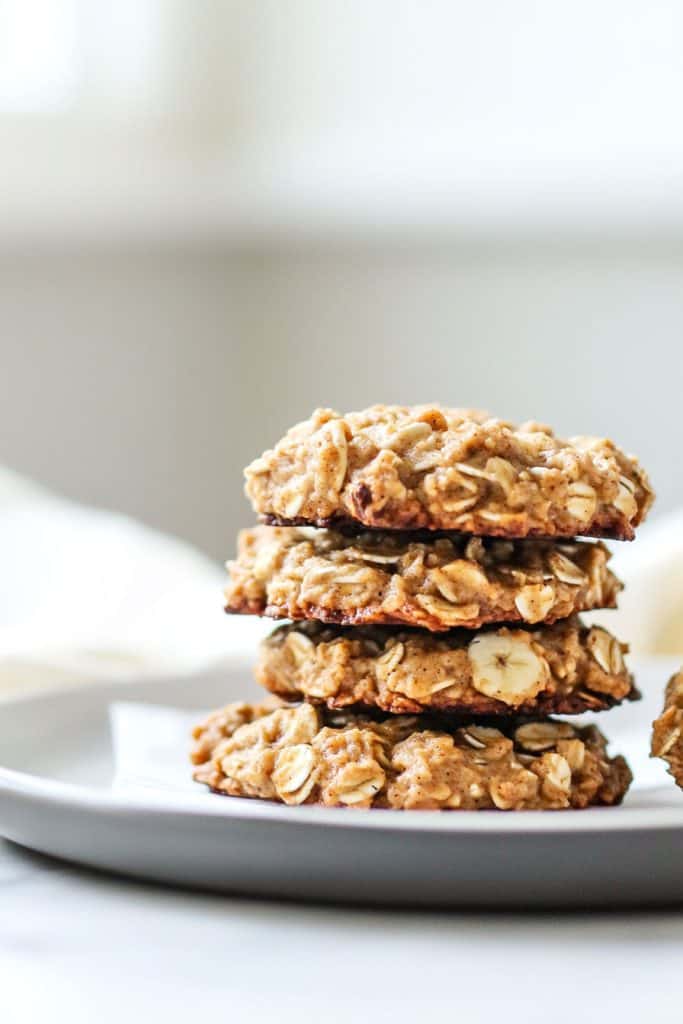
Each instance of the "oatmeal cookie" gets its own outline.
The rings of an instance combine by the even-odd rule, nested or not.
[[[332,714],[305,703],[252,714],[252,721],[240,726],[230,707],[223,712],[224,732],[207,760],[206,729],[215,741],[215,718],[195,729],[195,779],[218,793],[278,801],[292,805],[305,804],[366,808],[478,810],[577,809],[598,804],[619,804],[632,780],[630,771],[623,757],[608,758],[604,736],[593,726],[578,728],[562,721],[504,721],[501,725],[451,724],[441,718],[394,716],[384,720],[351,713]]]
[[[578,611],[615,606],[621,584],[607,567],[609,553],[600,542],[507,541],[450,535],[418,540],[404,533],[368,531],[350,538],[336,531],[291,527],[276,528],[262,526],[240,532],[237,560],[228,563],[230,581],[225,593],[226,611],[300,620],[310,618],[329,623],[407,625],[441,632],[457,626],[475,628],[490,622],[552,622]]]
[[[609,440],[590,437],[556,438],[549,427],[533,422],[517,426],[479,412],[431,406],[378,406],[344,416],[327,409],[317,410],[310,419],[293,427],[278,444],[245,469],[246,492],[256,511],[270,523],[326,526],[348,523],[372,528],[448,530],[511,538],[585,535],[632,540],[635,527],[643,520],[654,497],[647,477],[635,458],[625,454]]]
[[[605,710],[625,699],[635,700],[639,695],[622,657],[627,648],[602,628],[583,626],[577,616],[549,626],[519,629],[499,628],[473,632],[460,629],[437,635],[421,631],[372,626],[350,628],[326,626],[313,622],[280,627],[262,642],[255,672],[258,683],[288,701],[305,699],[331,708],[375,707],[389,713],[416,714],[427,711],[473,715],[546,714],[569,714]]]
[[[668,765],[668,770],[679,787],[683,788],[683,670],[672,677],[666,689],[664,709],[660,717],[654,721],[651,748],[652,756],[664,759]]]

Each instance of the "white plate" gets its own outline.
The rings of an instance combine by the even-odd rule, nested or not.
[[[658,763],[646,759],[650,722],[660,703],[663,685],[674,664],[664,660],[640,667],[639,683],[650,695],[646,701],[601,714],[600,724],[613,743],[638,768],[639,780],[622,807],[592,809],[577,813],[423,812],[370,811],[281,806],[258,801],[160,792],[125,795],[111,791],[113,761],[108,712],[111,701],[125,700],[201,709],[256,695],[247,665],[237,663],[213,676],[94,686],[9,700],[0,705],[0,834],[36,850],[102,869],[164,882],[238,892],[323,900],[481,906],[575,906],[657,903],[670,904],[683,898],[683,796]]]

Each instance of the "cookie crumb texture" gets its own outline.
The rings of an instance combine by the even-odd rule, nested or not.
[[[418,626],[436,632],[459,626],[473,629],[490,622],[552,622],[578,611],[615,606],[622,585],[607,566],[610,555],[603,544],[590,542],[516,541],[455,536],[416,540],[407,534],[366,531],[352,538],[333,530],[260,526],[240,532],[237,559],[228,563],[229,583],[225,591],[225,607],[228,612],[352,625],[366,623]]]
[[[454,530],[472,534],[516,538],[532,536],[600,536],[632,540],[636,526],[643,520],[654,498],[647,476],[634,457],[627,455],[608,439],[581,436],[559,440],[548,426],[532,422],[517,426],[480,412],[432,406],[377,406],[343,416],[329,409],[318,409],[309,419],[297,425],[245,470],[246,492],[256,512],[272,522],[324,526],[345,523],[385,529]]]
[[[658,757],[666,761],[669,771],[679,787],[683,788],[683,671],[673,676],[668,684],[665,695],[665,705],[661,716],[654,721],[651,750],[652,756]]]
[[[378,708],[385,712],[416,714],[426,710],[474,715],[541,714],[572,714],[606,709],[624,700],[640,697],[623,659],[626,647],[601,627],[587,628],[575,617],[550,626],[522,629],[499,628],[476,632],[456,630],[440,635],[381,627],[342,628],[309,623],[280,627],[262,642],[255,671],[257,682],[287,701],[306,699],[334,709],[361,706]]]
[[[630,783],[631,773],[623,757],[608,758],[605,739],[595,727],[577,728],[562,721],[508,721],[500,728],[482,724],[448,725],[444,720],[399,716],[377,721],[355,713],[330,713],[305,703],[293,706],[231,705],[217,712],[195,729],[195,779],[219,793],[298,804],[367,808],[478,810],[573,809],[620,803]]]

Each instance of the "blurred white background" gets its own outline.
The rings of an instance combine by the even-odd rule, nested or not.
[[[660,513],[683,503],[683,479],[678,472],[679,404],[683,382],[683,134],[681,130],[683,7],[671,2],[428,2],[337,0],[204,0],[200,5],[170,0],[0,0],[0,298],[2,370],[0,461],[80,500],[119,509],[186,538],[217,558],[232,553],[234,531],[251,518],[241,494],[241,466],[319,403],[349,409],[377,401],[431,401],[482,406],[509,418],[539,418],[566,433],[606,433],[643,458],[658,488]]]
[[[252,513],[242,495],[241,468],[319,404],[347,410],[376,402],[441,402],[549,422],[561,433],[608,434],[644,461],[660,497],[636,544],[616,545],[615,569],[628,582],[619,610],[599,620],[632,645],[632,664],[648,698],[605,723],[616,749],[642,749],[673,660],[649,657],[683,653],[683,476],[679,409],[683,395],[683,4],[673,0],[0,0],[0,701],[50,687],[193,673],[254,657],[258,637],[273,627],[257,617],[224,616],[221,561],[234,552],[236,529],[250,524]],[[327,1016],[358,1014],[359,986],[339,986],[340,966],[360,978],[375,1024],[444,1000],[441,966],[467,979],[485,975],[500,981],[483,1001],[476,985],[460,986],[468,1021],[495,1018],[532,1023],[551,1008],[558,1024],[590,1007],[623,1024],[671,1006],[683,932],[676,915],[491,917],[344,912],[148,891],[46,861],[0,841],[2,1020],[122,1021],[121,976],[133,1021],[143,1006],[171,1021],[227,1004],[233,1020],[310,1019],[312,1005],[324,1005]],[[39,751],[22,736],[22,763],[56,765],[61,778],[70,761],[63,737],[52,750],[52,713],[30,735],[43,737]],[[410,963],[422,984],[399,989],[375,983]],[[534,1006],[510,984],[530,962],[536,967]],[[87,694],[70,736],[88,736],[94,703]],[[540,876],[553,870],[552,844],[531,851]],[[267,962],[270,986],[254,993],[255,963]],[[559,976],[577,980],[558,1000],[554,990]],[[48,487],[34,489],[7,467]],[[373,972],[361,963],[373,942]]]

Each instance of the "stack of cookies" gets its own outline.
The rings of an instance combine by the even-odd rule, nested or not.
[[[608,567],[609,553],[601,542],[576,537],[631,539],[652,502],[652,491],[639,463],[607,440],[583,437],[560,441],[548,427],[533,422],[518,426],[475,412],[431,406],[377,406],[346,416],[320,409],[246,469],[246,492],[264,524],[241,532],[237,559],[229,564],[226,611],[289,619],[262,643],[255,677],[273,695],[261,704],[233,704],[213,714],[195,730],[195,777],[219,793],[283,801],[337,806],[451,809],[560,809],[619,803],[632,779],[625,760],[606,754],[606,740],[594,725],[578,726],[549,716],[604,710],[638,696],[622,655],[627,648],[602,628],[583,624],[578,613],[615,606],[621,585]]]

